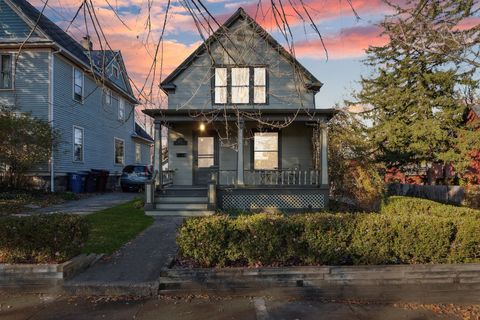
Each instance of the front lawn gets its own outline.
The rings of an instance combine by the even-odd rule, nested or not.
[[[177,241],[180,251],[181,263],[205,267],[226,266],[267,266],[290,265],[365,265],[390,264],[447,263],[480,262],[480,211],[435,203],[429,200],[401,197],[395,197],[386,203],[380,213],[321,213],[288,215],[263,213],[247,215],[231,216],[223,214],[213,216],[186,219],[178,232]]]
[[[99,211],[85,217],[90,224],[90,234],[87,242],[82,251],[85,253],[100,253],[111,254],[117,250],[153,223],[154,219],[150,216],[146,216],[143,210],[140,199]]]

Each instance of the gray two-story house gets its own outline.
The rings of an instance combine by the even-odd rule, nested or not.
[[[326,124],[336,111],[332,109],[316,109],[315,96],[323,85],[284,48],[243,10],[239,10],[231,17],[160,84],[161,88],[168,97],[168,109],[148,110],[143,111],[156,119],[154,160],[155,180],[146,189],[146,201],[147,213],[154,215],[195,215],[210,214],[216,209],[261,210],[268,208],[283,210],[317,210],[325,207],[328,200],[327,131]],[[162,170],[160,155],[163,127],[167,128],[169,171]]]
[[[0,105],[12,106],[21,112],[29,112],[33,116],[47,121],[60,133],[60,141],[49,163],[39,167],[32,175],[40,178],[51,191],[60,190],[66,187],[66,175],[93,169],[108,170],[111,176],[109,187],[114,185],[124,166],[130,164],[150,164],[150,151],[153,140],[135,120],[135,106],[139,103],[133,93],[128,75],[120,51],[104,50],[95,50],[88,36],[79,43],[25,0],[0,0]]]

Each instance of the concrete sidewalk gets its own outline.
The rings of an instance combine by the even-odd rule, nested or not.
[[[29,214],[46,214],[59,213],[82,214],[88,214],[130,201],[134,199],[143,197],[143,193],[134,193],[113,192],[95,195],[90,197],[78,200],[69,201],[65,203],[35,210],[31,210]]]
[[[403,305],[340,301],[324,301],[312,299],[293,300],[289,299],[276,299],[264,297],[199,297],[180,299],[170,299],[159,297],[147,299],[89,299],[61,296],[38,296],[32,295],[4,296],[0,295],[0,320],[16,320],[29,319],[33,320],[48,319],[74,320],[83,319],[87,320],[106,319],[138,319],[142,320],[157,319],[207,320],[218,319],[273,320],[290,319],[313,320],[326,319],[330,320],[359,319],[399,320],[412,319],[420,320],[425,319],[478,319],[479,306],[443,305],[421,305],[417,304]]]
[[[175,239],[177,226],[182,223],[183,217],[157,217],[152,225],[133,240],[111,256],[103,259],[87,270],[64,284],[64,288],[69,292],[75,294],[83,294],[132,295],[140,295],[145,296],[156,295],[158,288],[158,281],[162,267],[167,267],[175,255],[177,250]]]

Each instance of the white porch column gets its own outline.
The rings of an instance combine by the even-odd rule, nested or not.
[[[155,123],[154,145],[154,173],[156,170],[157,174],[155,184],[156,186],[160,186],[161,188],[162,166],[162,137],[161,124],[159,123]]]
[[[237,144],[237,185],[244,185],[244,120],[240,119],[237,124],[238,125]]]
[[[324,185],[328,185],[328,138],[327,134],[328,130],[327,126],[324,124],[322,124],[319,131],[320,133],[321,150],[320,154],[321,172],[321,184]]]

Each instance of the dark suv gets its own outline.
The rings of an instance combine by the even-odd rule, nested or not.
[[[123,192],[132,191],[138,191],[144,188],[144,183],[152,177],[152,166],[140,165],[129,165],[124,167],[120,181],[121,188]]]

